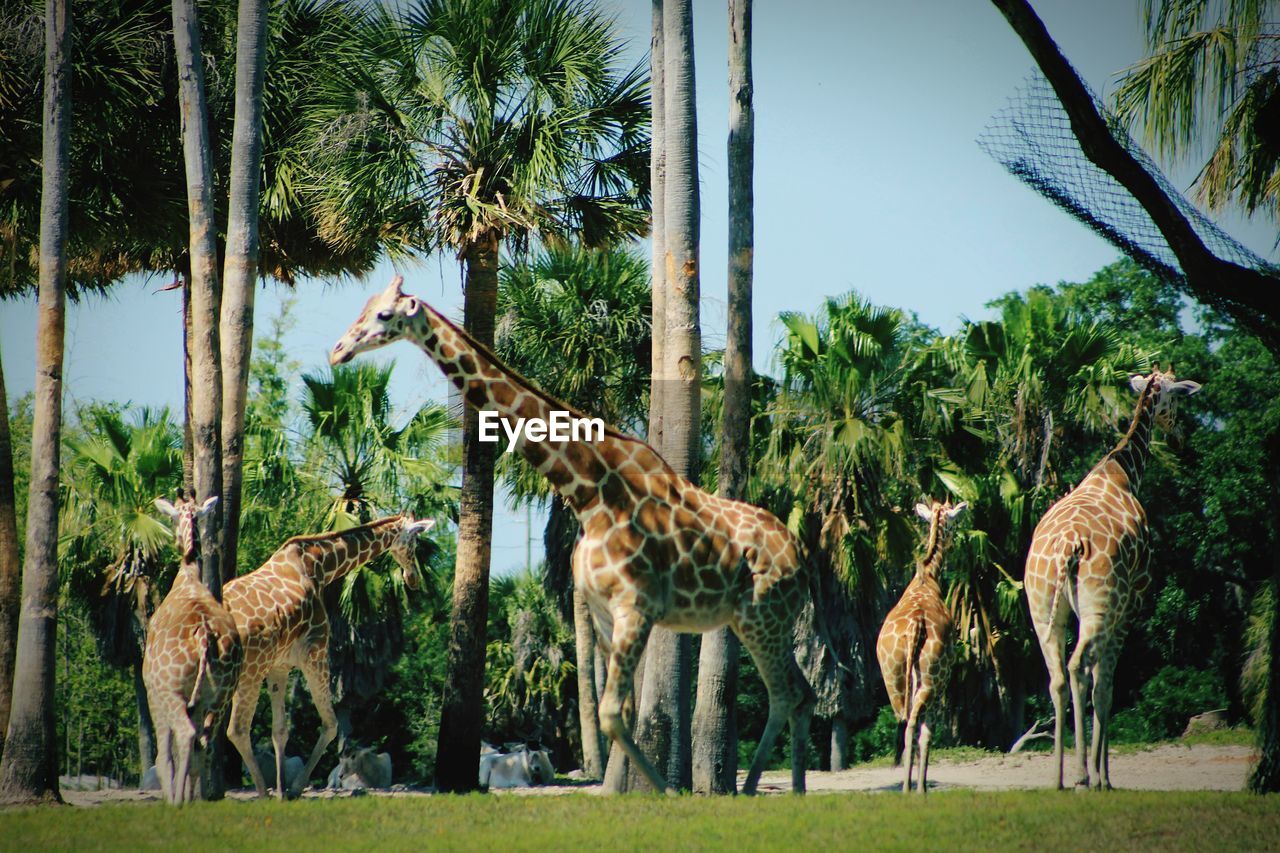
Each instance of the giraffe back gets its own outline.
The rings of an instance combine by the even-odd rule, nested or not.
[[[175,694],[183,699],[183,704],[196,708],[220,710],[227,707],[243,664],[243,651],[237,627],[228,611],[218,603],[190,569],[181,569],[172,588],[149,622],[143,665],[143,679],[153,703],[164,693]]]

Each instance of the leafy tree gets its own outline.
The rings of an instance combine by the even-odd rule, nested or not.
[[[483,345],[493,345],[500,247],[506,239],[557,238],[575,231],[590,246],[644,230],[647,195],[644,170],[647,140],[645,82],[639,70],[621,66],[622,43],[609,20],[585,0],[420,0],[397,9],[387,5],[374,12],[369,56],[342,65],[347,77],[334,103],[366,103],[365,133],[329,151],[338,186],[349,192],[379,193],[418,204],[434,244],[454,250],[465,267],[464,325]],[[476,786],[492,508],[493,449],[478,441],[476,411],[468,407],[463,430],[464,469],[451,662],[442,726],[438,785],[446,790],[470,790]],[[332,117],[322,108],[314,119],[326,124]]]

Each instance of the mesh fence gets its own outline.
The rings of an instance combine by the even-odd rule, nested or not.
[[[1014,175],[1155,274],[1176,285],[1187,286],[1186,276],[1171,248],[1146,210],[1119,182],[1088,159],[1072,130],[1070,119],[1049,82],[1035,70],[1000,112],[996,114],[978,139],[979,146]],[[1224,233],[1178,191],[1091,90],[1091,98],[1116,138],[1160,186],[1163,192],[1176,204],[1210,252],[1221,259],[1277,278],[1280,286],[1280,269]]]

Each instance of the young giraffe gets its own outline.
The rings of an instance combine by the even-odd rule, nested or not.
[[[600,440],[528,440],[522,430],[514,446],[547,479],[577,515],[583,532],[572,557],[574,583],[585,592],[608,661],[606,687],[599,708],[601,730],[621,746],[657,791],[667,790],[666,782],[637,747],[621,713],[649,633],[655,625],[686,632],[706,632],[728,623],[751,653],[768,689],[771,710],[742,792],[752,794],[782,724],[792,725],[792,790],[803,793],[805,783],[804,748],[815,696],[793,659],[793,629],[808,590],[797,541],[774,515],[751,505],[710,495],[679,475],[647,444],[607,428]],[[404,338],[418,344],[476,408],[496,411],[503,419],[550,418],[553,411],[572,411],[512,372],[480,344],[421,300],[402,293],[398,275],[386,290],[372,298],[329,356],[333,364],[348,362],[354,355]]]
[[[182,562],[171,589],[149,622],[142,672],[157,739],[157,772],[165,801],[180,805],[195,800],[205,747],[225,716],[240,673],[243,658],[241,640],[229,612],[215,600],[200,578],[200,553],[197,521],[211,510],[218,498],[212,496],[198,509],[193,501],[180,496],[176,504],[157,498],[154,506],[174,520],[174,534]]]
[[[338,731],[330,693],[329,623],[322,597],[324,588],[389,550],[403,571],[406,584],[411,590],[419,585],[413,548],[416,538],[435,524],[432,520],[416,521],[406,516],[393,516],[334,533],[294,537],[285,542],[261,567],[224,585],[224,601],[244,642],[245,662],[232,703],[228,735],[250,772],[259,797],[267,794],[267,784],[251,747],[250,728],[264,677],[268,685],[272,711],[272,737],[276,760],[276,792],[279,799],[299,796],[324,752]],[[291,786],[285,786],[285,748],[289,734],[284,702],[289,673],[295,668],[301,669],[321,720],[322,730],[303,772],[295,776]]]
[[[968,507],[966,502],[953,506],[948,503],[916,504],[916,513],[930,525],[924,554],[917,564],[915,575],[883,624],[877,643],[877,656],[893,710],[903,729],[904,777],[903,792],[910,792],[915,742],[918,734],[920,749],[919,791],[925,794],[931,729],[928,720],[945,690],[950,676],[953,635],[952,621],[944,601],[937,577],[946,551],[950,544],[952,523]]]
[[[1026,562],[1024,584],[1032,619],[1050,675],[1050,691],[1055,711],[1056,787],[1063,788],[1063,727],[1069,673],[1079,774],[1077,784],[1088,788],[1090,775],[1084,747],[1084,713],[1092,681],[1093,729],[1090,753],[1094,781],[1099,788],[1110,788],[1107,755],[1113,672],[1129,625],[1152,579],[1149,570],[1149,535],[1144,508],[1136,497],[1156,422],[1169,425],[1177,397],[1196,393],[1201,385],[1156,370],[1148,376],[1132,376],[1130,384],[1139,397],[1129,431],[1075,489],[1052,506],[1036,526]],[[1078,618],[1077,640],[1069,662],[1066,654],[1068,617],[1073,610]]]

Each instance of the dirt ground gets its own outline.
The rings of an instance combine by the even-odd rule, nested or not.
[[[1112,784],[1119,789],[1160,790],[1242,790],[1255,751],[1251,747],[1234,745],[1183,745],[1171,742],[1147,751],[1114,754],[1110,758]],[[940,759],[931,761],[929,776],[930,790],[960,789],[993,790],[1048,788],[1053,777],[1052,755],[1043,753],[1024,753],[1016,755],[994,755],[966,761]],[[882,765],[865,765],[842,772],[809,771],[808,790],[813,793],[894,791],[901,786],[902,770]],[[63,797],[73,805],[94,805],[110,802],[145,802],[159,799],[159,793],[133,790],[76,791],[63,789]],[[570,793],[598,794],[603,792],[597,783],[540,787],[497,792],[503,795],[552,795]],[[788,770],[766,772],[759,787],[762,793],[784,793],[791,789]],[[390,791],[369,792],[374,796],[428,796],[431,791],[397,786]],[[352,792],[310,791],[303,795],[308,798],[352,797]],[[251,799],[251,790],[240,790],[229,793],[231,799]],[[1066,780],[1072,780],[1070,753],[1068,757]]]

